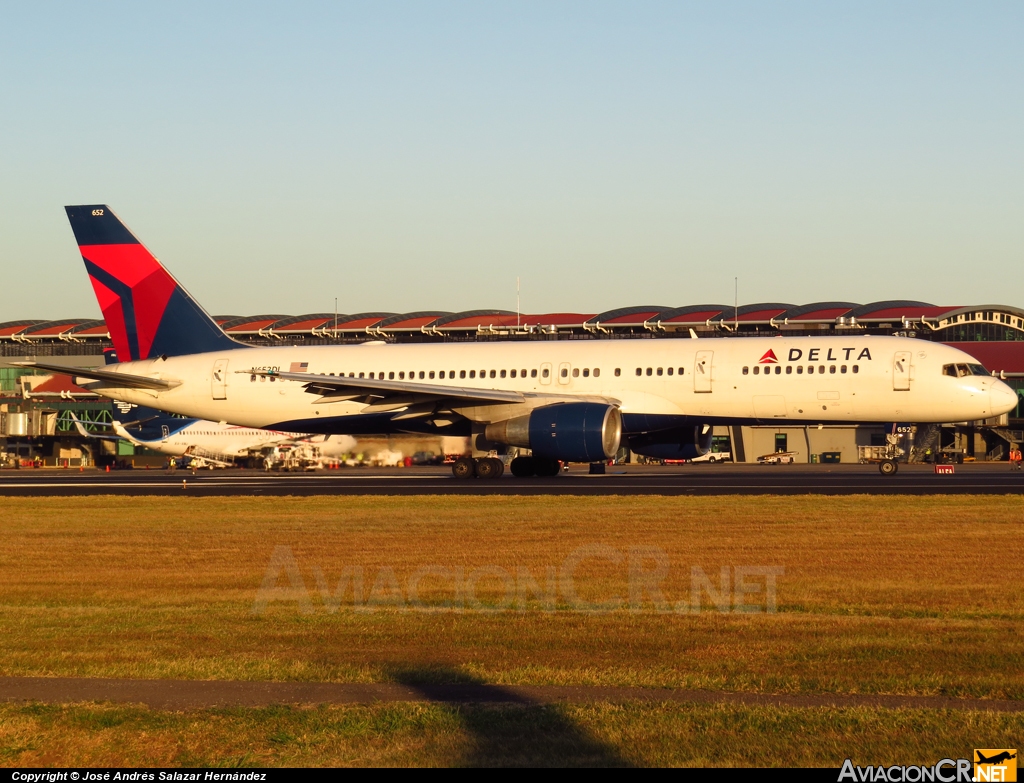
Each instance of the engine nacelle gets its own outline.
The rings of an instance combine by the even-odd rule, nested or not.
[[[527,415],[488,425],[484,431],[487,440],[531,449],[534,456],[572,462],[596,462],[611,458],[619,451],[622,429],[621,413],[617,407],[598,403],[560,403],[535,409]]]
[[[628,441],[628,446],[633,453],[657,459],[693,459],[710,451],[712,443],[712,428],[700,426],[684,427],[631,436]]]

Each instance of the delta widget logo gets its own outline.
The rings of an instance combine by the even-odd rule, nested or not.
[[[773,350],[769,349],[760,359],[757,364],[778,364],[779,362]]]

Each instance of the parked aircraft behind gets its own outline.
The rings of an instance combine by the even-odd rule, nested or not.
[[[560,461],[593,462],[611,458],[623,444],[636,453],[664,459],[694,457],[709,450],[712,424],[797,424],[969,421],[997,416],[1017,406],[1017,395],[967,354],[944,344],[888,336],[782,337],[727,339],[626,339],[412,344],[394,345],[373,341],[361,345],[254,347],[232,341],[104,204],[65,208],[121,362],[102,370],[79,371],[86,387],[126,403],[149,404],[191,417],[283,431],[349,435],[407,433],[471,435],[476,459],[463,458],[453,466],[456,477],[497,477],[504,466],[489,454],[512,448],[529,449],[531,456],[515,459],[510,466],[516,475],[556,475]]]
[[[193,467],[226,467],[247,459],[262,458],[264,450],[274,446],[309,447],[309,452],[320,459],[338,459],[352,452],[357,444],[353,437],[342,435],[305,435],[240,426],[191,418],[175,417],[154,409],[123,403],[115,403],[113,422],[110,426],[115,434],[111,436],[101,435],[87,430],[84,424],[97,425],[101,422],[82,422],[72,414],[78,433],[84,437],[126,440],[139,447],[144,447],[176,459],[187,457]]]

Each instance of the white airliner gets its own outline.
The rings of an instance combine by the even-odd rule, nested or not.
[[[560,461],[593,462],[611,458],[623,444],[639,454],[663,458],[693,457],[709,449],[713,424],[926,423],[984,420],[1015,408],[1017,395],[967,354],[946,345],[915,339],[881,336],[708,339],[621,339],[488,343],[250,347],[232,341],[105,205],[65,208],[115,346],[123,362],[100,370],[78,373],[87,387],[113,398],[204,419],[293,432],[361,434],[421,433],[471,435],[475,458],[465,457],[454,465],[455,476],[492,478],[501,475],[503,462],[488,455],[517,447],[531,452],[510,464],[515,475],[555,475]]]
[[[126,440],[138,447],[144,447],[174,458],[188,458],[192,468],[226,467],[246,458],[262,457],[264,450],[276,446],[306,447],[317,459],[338,459],[351,452],[356,446],[355,438],[343,435],[308,435],[234,425],[200,419],[174,417],[155,409],[118,402],[114,408],[114,417],[110,427],[116,435],[106,436],[91,432],[83,425],[108,426],[100,422],[82,422],[72,413],[76,428],[83,437]]]

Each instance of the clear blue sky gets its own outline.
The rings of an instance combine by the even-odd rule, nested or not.
[[[522,277],[524,311],[593,311],[633,304],[730,303],[738,275],[741,302],[918,298],[942,304],[996,302],[1024,306],[1024,3],[999,3],[558,3],[108,3],[6,3],[0,37],[0,319],[99,315],[61,207],[76,203],[108,203],[210,311],[237,314],[331,311],[381,310],[515,308],[515,278]]]

